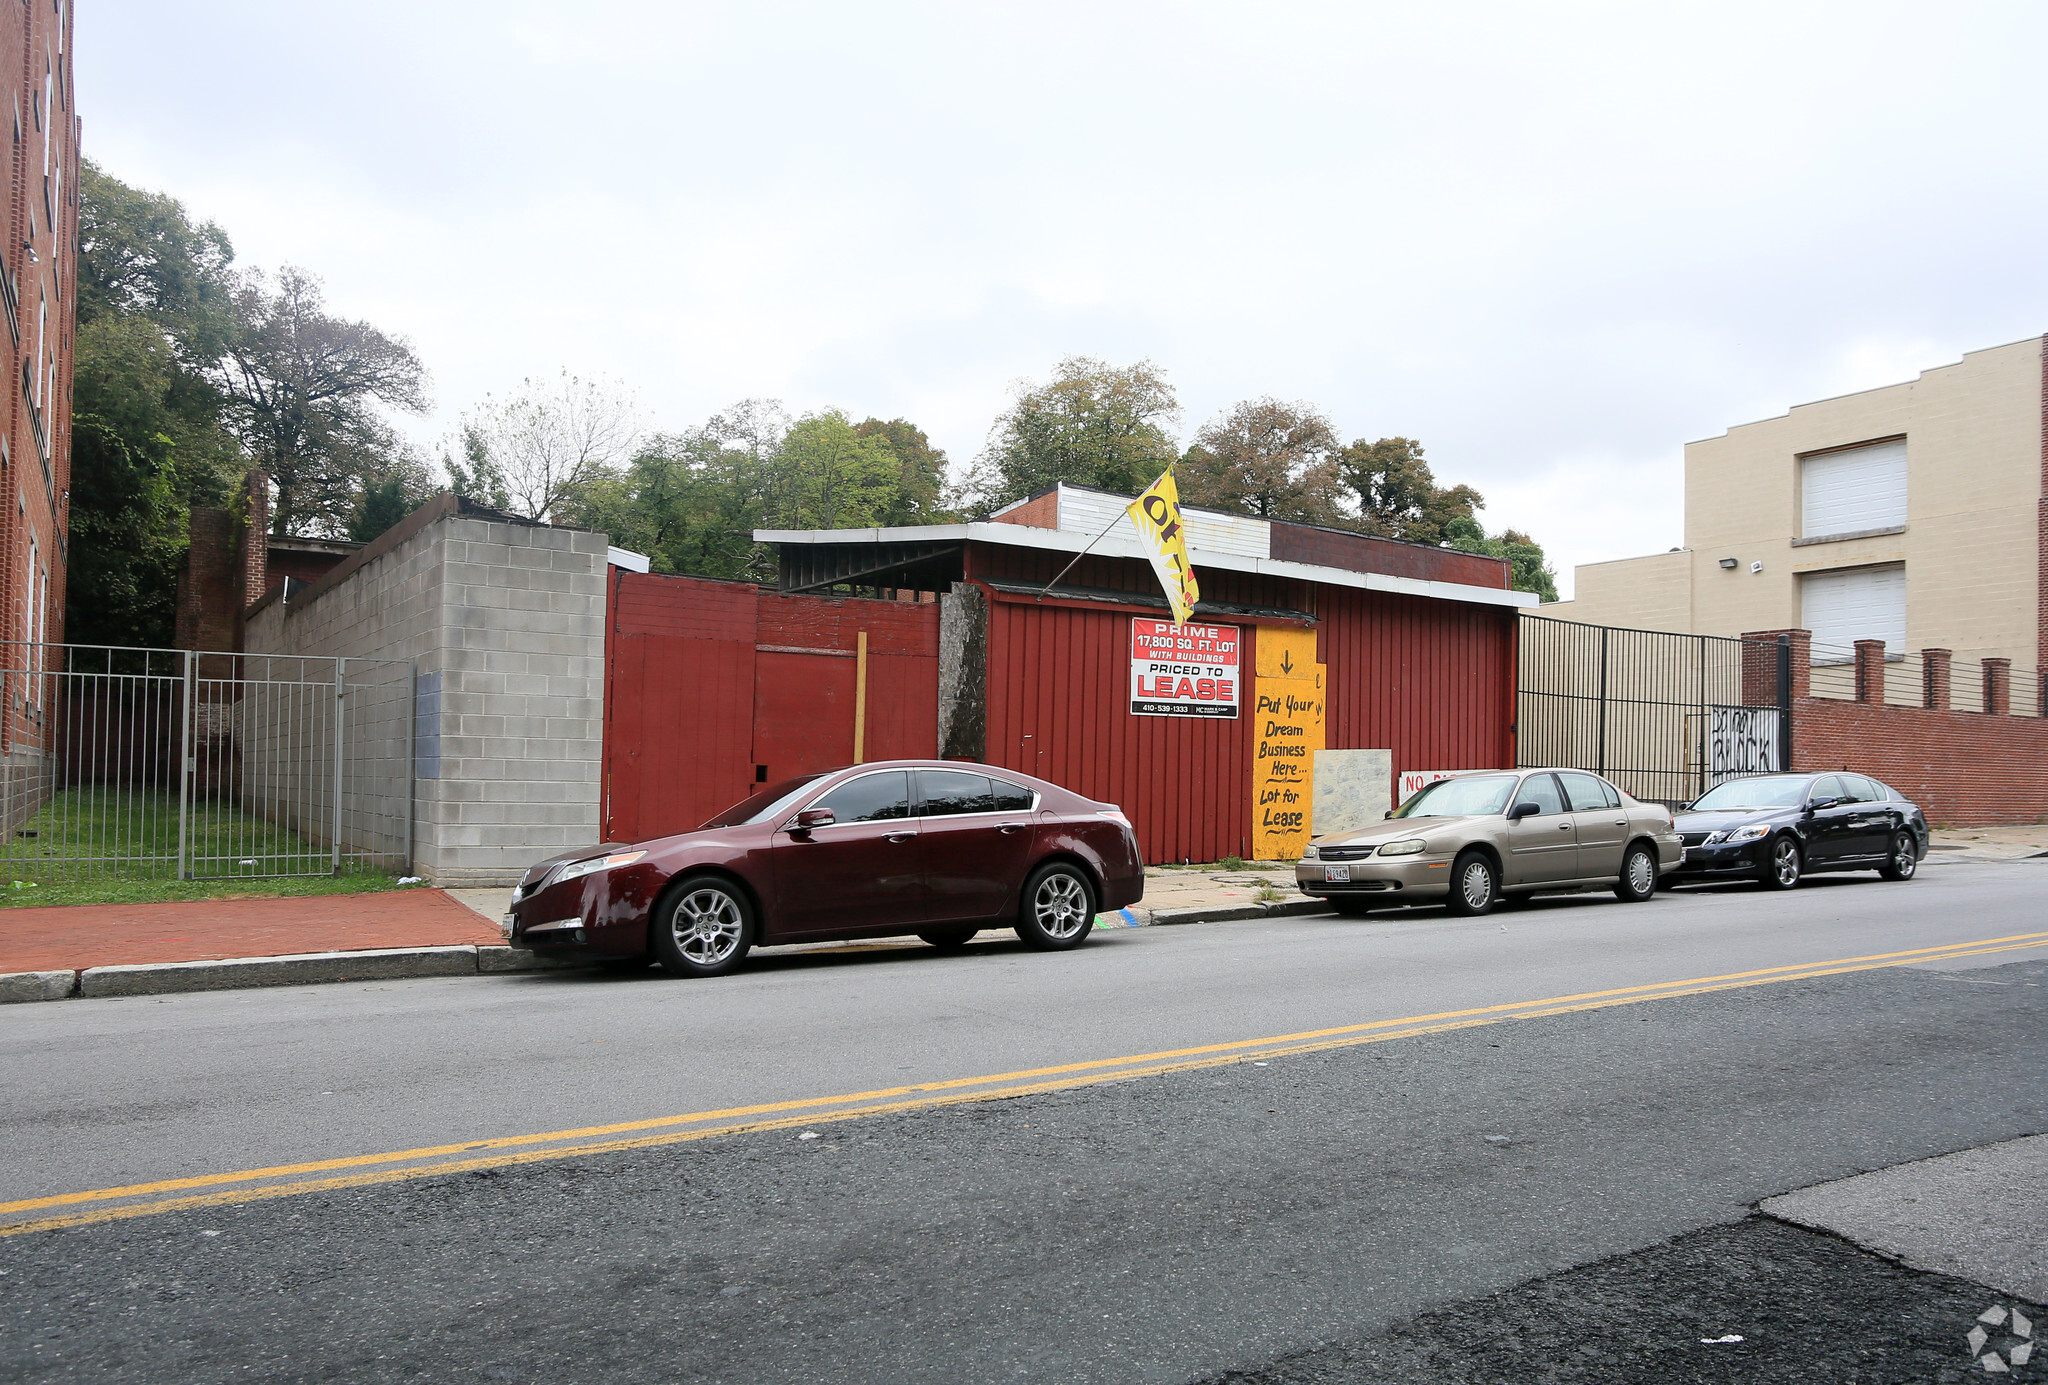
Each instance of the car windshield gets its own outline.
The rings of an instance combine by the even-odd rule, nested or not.
[[[1395,818],[1497,814],[1504,811],[1517,779],[1511,775],[1484,775],[1439,780],[1421,789],[1391,815]]]
[[[1737,780],[1722,784],[1709,791],[1690,806],[1695,811],[1734,811],[1773,808],[1796,807],[1803,803],[1808,780],[1803,777],[1761,777]]]
[[[786,780],[766,788],[705,822],[700,830],[749,824],[771,819],[787,809],[791,801],[800,796],[805,789],[824,776],[819,773]]]

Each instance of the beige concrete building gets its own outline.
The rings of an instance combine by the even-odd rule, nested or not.
[[[1671,552],[1577,567],[1574,601],[1543,607],[1538,614],[1591,623],[1714,635],[1789,628],[1811,629],[1817,662],[1861,639],[1884,639],[1889,653],[1945,647],[1957,662],[2009,657],[2015,669],[2048,667],[2048,360],[2041,337],[1974,352],[1909,382],[1794,407],[1782,416],[1738,426],[1685,449],[1685,547]]]

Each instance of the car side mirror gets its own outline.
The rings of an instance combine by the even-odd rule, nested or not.
[[[1528,801],[1521,801],[1512,806],[1507,815],[1508,820],[1512,823],[1518,822],[1525,818],[1538,814],[1541,810],[1538,804]]]
[[[799,811],[790,829],[794,833],[807,833],[814,828],[833,824],[836,820],[833,810],[822,808],[813,808]]]
[[[1829,797],[1811,800],[1807,806],[1807,811],[1812,812],[1829,809],[1838,805],[1842,800],[1838,798]]]

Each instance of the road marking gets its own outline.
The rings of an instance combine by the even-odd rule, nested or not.
[[[510,1136],[126,1185],[0,1203],[0,1237],[174,1211],[696,1141],[721,1136],[1067,1090],[1103,1083],[1421,1036],[1480,1026],[1805,979],[2048,946],[2046,932],[1583,993],[980,1076],[903,1085],[849,1094],[766,1103],[545,1133]],[[78,1209],[45,1216],[6,1220],[58,1208]]]

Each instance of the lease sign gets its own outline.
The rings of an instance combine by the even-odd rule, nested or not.
[[[1239,628],[1136,618],[1132,620],[1131,713],[1138,715],[1168,715],[1237,718],[1239,705],[1241,676]]]

